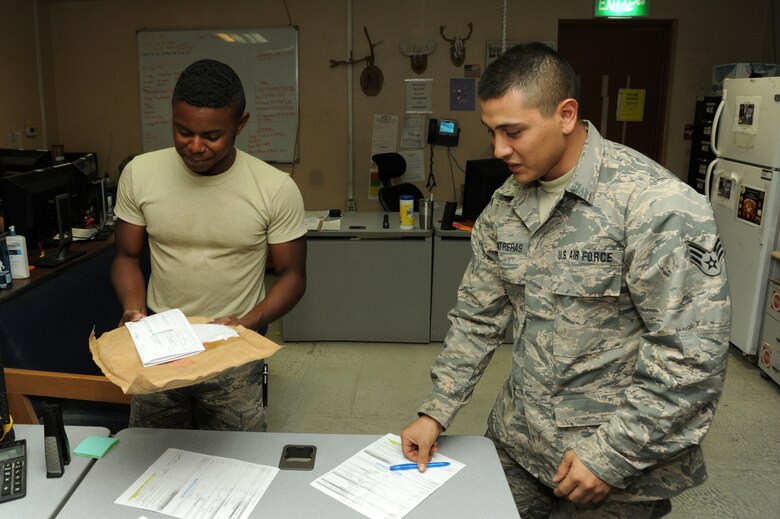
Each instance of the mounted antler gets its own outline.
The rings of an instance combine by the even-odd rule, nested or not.
[[[416,46],[405,43],[401,43],[399,46],[400,52],[406,56],[410,57],[411,67],[415,73],[420,74],[426,70],[427,66],[427,55],[432,54],[436,49],[436,43],[432,41],[428,41],[424,47],[419,48]]]
[[[341,65],[346,65],[350,66],[357,63],[366,62],[366,66],[361,74],[360,80],[361,88],[366,96],[376,96],[381,90],[383,83],[383,75],[381,70],[374,64],[375,60],[374,48],[382,43],[383,39],[375,44],[372,42],[366,27],[364,25],[364,32],[367,38],[370,48],[370,54],[361,59],[356,60],[350,55],[349,61],[329,59],[331,68]]]
[[[442,36],[450,45],[450,56],[453,64],[458,67],[464,63],[465,59],[465,51],[466,51],[464,43],[469,39],[473,31],[473,25],[470,21],[467,25],[469,29],[469,33],[464,37],[447,38],[443,30],[447,27],[443,25],[440,26],[440,32]]]

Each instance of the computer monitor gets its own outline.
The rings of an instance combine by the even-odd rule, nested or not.
[[[53,201],[57,195],[66,194],[70,196],[78,192],[72,187],[75,167],[69,163],[54,166],[31,171],[7,174],[0,181],[0,195],[4,202],[4,224],[6,228],[14,224],[17,233],[26,237],[31,247],[38,240],[50,240],[57,233],[56,208]],[[81,203],[78,208],[72,208],[71,220],[75,211],[81,211]]]
[[[41,169],[52,165],[52,160],[50,152],[46,150],[5,149],[0,149],[0,168],[6,174],[14,172],[24,172],[37,169]]]
[[[504,162],[498,159],[467,160],[463,195],[462,214],[463,219],[475,220],[488,204],[495,190],[503,184],[511,173]]]
[[[100,179],[97,158],[95,153],[82,153],[71,160],[67,160],[69,154],[66,153],[66,160],[74,165],[74,175],[72,187],[74,191],[74,199],[70,202],[78,207],[72,207],[73,211],[81,211],[82,215],[91,215],[96,221],[99,217],[100,209],[100,187],[98,183]],[[79,226],[83,223],[74,220],[73,224]]]
[[[67,160],[70,154],[66,153],[66,162],[71,162],[82,174],[86,179],[93,182],[99,180],[99,174],[97,158],[95,153],[89,152],[91,153],[85,153],[73,154],[77,156],[71,159],[73,160]]]

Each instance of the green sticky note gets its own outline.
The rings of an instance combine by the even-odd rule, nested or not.
[[[79,456],[90,457],[98,459],[102,458],[107,452],[115,446],[118,441],[117,438],[98,436],[93,435],[86,438],[73,450],[73,454]]]

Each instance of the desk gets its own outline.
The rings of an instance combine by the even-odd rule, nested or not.
[[[458,288],[472,255],[470,239],[472,233],[458,230],[446,230],[436,227],[435,232],[433,251],[433,263],[430,334],[430,342],[443,342],[451,325],[447,316],[449,311],[456,305]],[[504,343],[513,343],[513,338],[511,323],[505,337]]]
[[[118,432],[119,443],[108,455],[95,465],[68,501],[58,517],[80,519],[95,517],[129,518],[136,519],[142,515],[152,518],[169,516],[112,503],[168,448],[172,447],[206,454],[234,458],[277,467],[284,444],[312,444],[318,446],[315,467],[312,471],[280,471],[250,517],[295,518],[315,517],[330,518],[365,518],[361,514],[310,486],[310,482],[334,468],[355,453],[376,440],[379,436],[206,431],[194,430],[169,430],[132,428]],[[443,436],[439,443],[442,453],[467,464],[462,470],[410,513],[408,518],[517,518],[518,514],[492,442],[485,438],[473,436]]]
[[[430,342],[443,342],[451,324],[447,316],[448,312],[454,307],[457,301],[457,291],[467,266],[471,258],[470,232],[455,230],[442,230],[437,224],[435,231],[433,253],[433,264],[430,329]]]
[[[114,238],[113,233],[107,240],[93,241],[75,241],[70,246],[70,250],[85,252],[85,254],[65,263],[52,268],[37,267],[31,271],[30,277],[23,279],[12,279],[12,288],[0,290],[0,304],[19,296],[47,281],[50,281],[56,277],[70,270],[75,266],[93,259],[96,255],[105,253],[113,250]],[[34,251],[28,251],[32,263]],[[56,254],[56,249],[46,251],[50,254]]]
[[[284,341],[359,341],[427,343],[429,339],[432,263],[432,232],[418,229],[401,231],[398,213],[364,212],[343,213],[340,231],[315,231],[307,233],[307,288],[303,299],[282,319]],[[388,214],[390,229],[382,229],[383,214]]]
[[[27,439],[27,492],[24,498],[0,504],[0,517],[33,518],[54,517],[96,460],[90,458],[73,456],[70,464],[65,466],[64,475],[60,478],[47,479],[44,452],[43,425],[24,425],[14,424],[16,439]],[[71,451],[85,438],[90,435],[108,436],[108,429],[100,427],[66,426]]]
[[[114,254],[113,239],[103,241],[73,243],[73,249],[88,252],[82,256],[55,268],[36,268],[28,279],[14,280],[12,289],[0,291],[0,346],[5,367],[89,374],[101,374],[92,360],[88,347],[88,339],[93,328],[98,336],[116,326],[122,310],[116,298],[110,280],[110,267]]]

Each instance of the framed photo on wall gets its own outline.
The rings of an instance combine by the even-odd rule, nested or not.
[[[503,51],[501,41],[486,41],[486,58],[485,67],[491,64]],[[513,46],[525,42],[513,41],[506,41],[506,50]],[[556,50],[557,46],[555,41],[541,41],[554,50]]]

